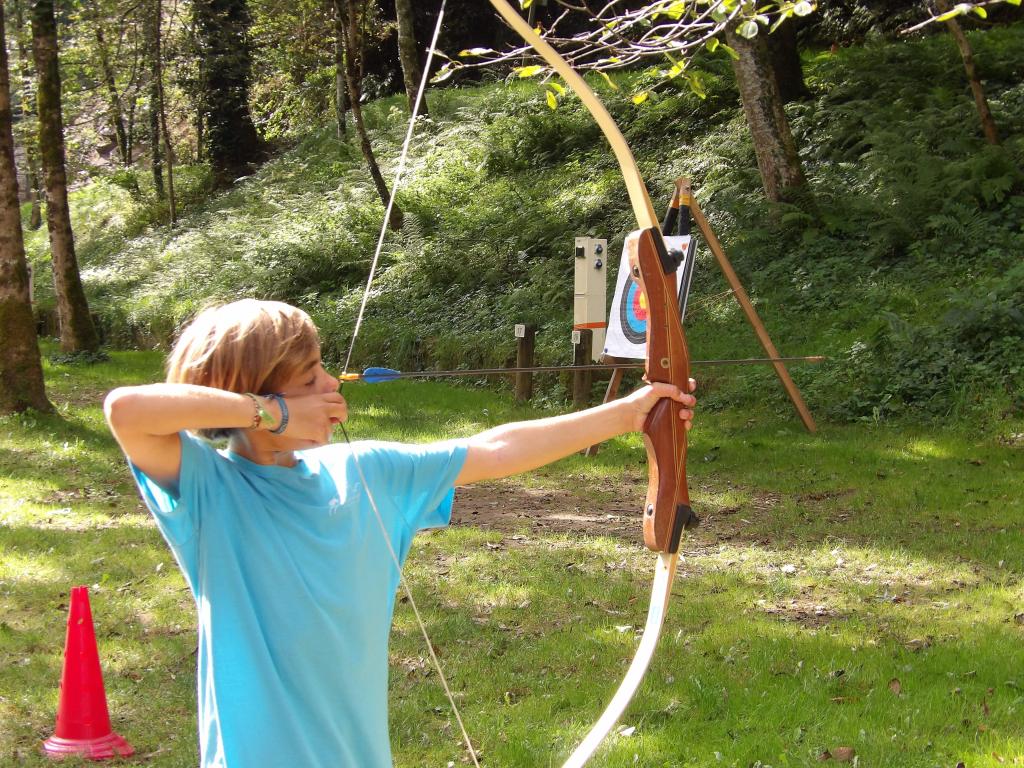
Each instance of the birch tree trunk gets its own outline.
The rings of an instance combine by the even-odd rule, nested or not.
[[[22,116],[18,139],[25,150],[26,178],[29,187],[28,194],[31,203],[29,229],[34,231],[42,227],[41,200],[43,196],[39,172],[40,166],[39,156],[34,76],[34,66],[31,53],[31,30],[25,27],[23,12],[24,0],[15,0],[14,4],[16,28],[15,35],[17,42]]]
[[[149,74],[149,89],[148,120],[151,160],[151,169],[155,193],[158,200],[164,200],[166,196],[163,175],[164,158],[161,143],[160,114],[160,75],[159,51],[160,15],[153,12],[155,8],[151,6],[143,9],[143,15],[145,30],[144,34],[146,42],[145,48]]]
[[[121,104],[121,99],[116,86],[116,78],[111,64],[103,30],[101,26],[102,20],[97,18],[96,38],[102,76],[107,93],[111,124],[115,131],[115,135],[118,151],[123,165],[127,167],[131,165],[127,136]]]
[[[345,70],[347,87],[354,121],[359,138],[361,151],[382,204],[386,207],[390,198],[388,187],[377,163],[363,118],[361,107],[361,88],[363,72],[363,60],[362,37],[356,10],[351,3],[344,0],[334,0],[336,12],[344,17],[346,64]],[[387,226],[396,231],[402,228],[403,213],[395,203]]]
[[[176,200],[174,186],[174,161],[173,150],[167,126],[166,109],[164,95],[162,57],[162,0],[155,0],[155,31],[154,72],[158,102],[158,112],[160,120],[160,126],[164,144],[164,156],[166,160],[167,168],[169,215],[169,222],[172,226],[177,222],[176,209]]]
[[[349,99],[346,81],[345,64],[345,48],[344,43],[345,35],[344,18],[338,3],[333,3],[335,40],[334,41],[335,87],[335,102],[337,129],[337,138],[342,139],[347,138],[346,113],[349,107]]]
[[[6,45],[4,11],[0,4],[0,331],[5,341],[0,347],[0,412],[5,414],[32,408],[41,411],[53,411],[52,406],[46,396],[35,324],[31,308],[28,273],[23,242],[14,149],[9,67]]]
[[[780,202],[796,196],[807,184],[785,112],[762,34],[748,40],[737,33],[734,26],[726,28],[726,41],[739,55],[739,59],[732,62],[744,112],[751,133],[757,162],[766,196],[772,202]]]
[[[945,22],[958,47],[974,99],[984,135],[987,143],[994,145],[1000,144],[999,133],[987,102],[986,94],[979,78],[973,56],[973,50],[963,31],[962,27],[954,17]],[[936,0],[936,6],[940,12],[944,13],[950,10],[949,0]]]
[[[422,76],[422,68],[420,64],[418,48],[414,31],[414,14],[411,0],[395,0],[395,6],[397,21],[397,34],[399,55],[410,114],[414,111],[416,96]],[[424,94],[420,107],[419,114],[424,115],[428,114],[427,100]]]
[[[34,60],[38,79],[37,102],[39,117],[39,144],[45,179],[46,211],[60,330],[60,348],[66,352],[95,351],[99,346],[99,337],[93,324],[78,267],[70,218],[65,162],[66,162],[61,101],[61,84],[58,60],[57,30],[53,0],[36,0],[32,20]]]
[[[767,45],[769,56],[781,98],[784,104],[808,98],[810,94],[805,82],[802,69],[802,63],[797,42],[797,20],[789,19],[767,37]]]
[[[246,0],[194,0],[193,5],[199,54],[202,58],[200,96],[204,126],[205,151],[212,167],[216,184],[221,187],[229,185],[237,178],[249,174],[265,156],[266,149],[256,130],[249,106],[250,85],[252,61],[249,36],[251,17]]]

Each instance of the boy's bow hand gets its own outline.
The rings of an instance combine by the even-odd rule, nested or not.
[[[625,398],[632,408],[630,416],[630,423],[632,431],[642,431],[648,414],[658,401],[664,398],[670,398],[679,402],[684,406],[679,412],[679,416],[684,422],[685,430],[691,429],[694,410],[697,400],[692,394],[685,393],[679,388],[667,383],[655,383],[641,388]],[[692,377],[689,381],[690,393],[694,392],[696,388],[696,382]]]

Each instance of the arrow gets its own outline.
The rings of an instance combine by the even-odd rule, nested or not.
[[[410,378],[452,377],[529,373],[552,372],[588,372],[607,371],[619,369],[639,369],[644,367],[644,363],[550,366],[498,368],[437,371],[418,371],[404,372],[384,367],[369,367],[360,373],[344,373],[338,376],[339,381],[346,382],[361,381],[365,383],[377,383]],[[747,365],[802,362],[807,363],[820,363],[827,359],[823,356],[702,360],[692,361],[695,367],[708,367],[732,365]]]

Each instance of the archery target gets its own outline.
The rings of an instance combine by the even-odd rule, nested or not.
[[[618,276],[609,314],[608,333],[605,340],[604,354],[614,357],[636,359],[644,359],[646,348],[646,336],[648,313],[646,298],[631,273],[625,247],[621,256]],[[695,254],[695,244],[690,236],[673,236],[664,238],[669,247],[682,250],[686,256],[677,273],[677,284],[679,291],[685,295],[689,289],[689,277],[692,273],[693,261]]]
[[[646,297],[633,277],[629,275],[619,307],[619,318],[620,328],[625,339],[633,344],[646,344],[647,319],[648,315]]]

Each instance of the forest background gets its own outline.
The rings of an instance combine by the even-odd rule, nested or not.
[[[982,125],[953,36],[941,21],[908,36],[898,32],[930,16],[926,6],[836,2],[754,39],[768,49],[743,51],[764,79],[774,79],[788,125],[759,132],[741,107],[732,57],[703,45],[679,78],[660,61],[620,74],[622,86],[600,91],[632,144],[656,199],[666,202],[676,175],[692,177],[699,199],[783,352],[828,355],[826,366],[796,372],[816,412],[832,420],[881,419],[896,415],[997,420],[1019,411],[1022,373],[1021,112],[1018,9],[1008,4],[947,22],[977,25],[974,59],[996,132]],[[100,345],[166,347],[181,322],[210,300],[247,294],[296,302],[312,313],[323,333],[327,358],[337,360],[348,342],[406,116],[400,67],[395,8],[304,3],[240,3],[180,5],[99,3],[59,8],[67,171],[75,236],[68,234],[89,299],[64,300],[81,322],[59,322],[47,233],[38,210],[46,176],[36,142],[36,84],[28,10],[14,2],[10,15],[14,120],[26,213],[26,252],[35,270],[35,315],[47,334],[62,329],[64,353],[95,351]],[[407,179],[396,200],[404,225],[389,234],[359,362],[407,367],[504,366],[515,356],[514,323],[537,327],[539,364],[570,362],[571,241],[577,235],[607,236],[614,254],[631,225],[625,195],[602,139],[578,101],[559,95],[555,110],[536,107],[557,92],[512,73],[514,89],[480,85],[508,68],[463,69],[428,93]],[[698,270],[690,335],[703,356],[741,357],[753,351],[742,318],[710,260]],[[438,46],[452,57],[485,44],[500,50],[510,35],[489,12],[453,1]],[[767,377],[751,372],[708,379],[705,406],[718,404],[716,378],[725,378],[722,404],[783,403]],[[412,18],[419,62],[437,11],[418,3]],[[370,109],[354,126],[347,92],[354,88]],[[356,52],[349,75],[337,62],[347,40]]]

